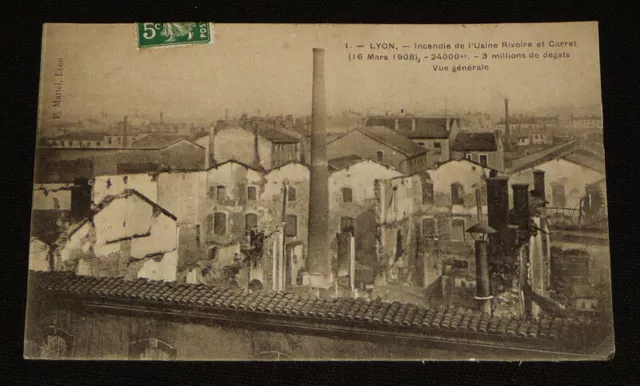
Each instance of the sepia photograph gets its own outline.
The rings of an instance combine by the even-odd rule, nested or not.
[[[598,22],[441,25],[305,24],[222,24],[207,22],[142,22],[125,24],[44,24],[43,29],[31,224],[24,357],[35,360],[302,361],[605,361],[615,353],[598,28]]]

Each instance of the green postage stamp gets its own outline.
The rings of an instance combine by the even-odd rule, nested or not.
[[[146,22],[137,24],[138,48],[148,48],[177,45],[206,44],[212,42],[212,31],[209,22]]]

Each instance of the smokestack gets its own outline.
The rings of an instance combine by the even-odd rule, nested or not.
[[[475,192],[476,192],[477,215],[477,219],[479,223],[483,221],[482,208],[481,192],[479,188],[476,188]]]
[[[261,167],[261,163],[259,151],[259,140],[258,127],[257,123],[254,123],[253,127],[254,141],[253,145],[254,149],[254,166],[255,168],[259,168]]]
[[[507,145],[509,144],[510,138],[509,118],[509,111],[508,100],[506,97],[504,101],[505,107],[505,137]]]
[[[328,168],[326,148],[326,119],[325,96],[324,65],[324,48],[313,48],[312,114],[310,179],[309,222],[308,232],[309,236],[308,259],[308,270],[311,275],[316,274],[331,276],[331,259],[329,253],[329,241],[328,218],[329,211],[328,188]]]
[[[534,191],[535,195],[543,200],[546,200],[545,183],[545,171],[537,169],[533,171],[534,179]]]
[[[521,227],[526,227],[529,221],[530,213],[529,215],[528,188],[529,184],[513,184],[512,187],[513,191],[514,213],[515,218],[514,222]]]
[[[160,123],[161,131],[165,130],[164,129],[163,116],[163,112],[161,112],[160,115]]]
[[[488,264],[487,240],[475,240],[475,247],[476,271],[476,296],[475,298],[478,304],[479,309],[487,314],[491,314],[491,305],[490,278]]]
[[[123,134],[123,139],[122,144],[124,148],[128,147],[128,117],[126,116],[124,117]]]
[[[210,125],[209,134],[208,157],[208,167],[210,168],[216,166],[215,155],[215,141],[216,129],[214,124],[213,123]]]
[[[508,189],[508,177],[502,176],[495,176],[487,179],[488,225],[492,228],[499,232],[503,231],[506,229],[508,222],[509,202]]]

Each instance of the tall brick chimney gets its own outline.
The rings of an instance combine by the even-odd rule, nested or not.
[[[212,123],[210,126],[209,131],[208,154],[207,153],[208,161],[208,167],[210,168],[216,166],[215,155],[215,141],[216,129],[214,124]]]
[[[254,139],[253,144],[254,158],[253,163],[254,167],[258,169],[259,168],[261,167],[261,162],[259,150],[259,138],[258,127],[257,123],[253,123],[253,131]]]
[[[507,147],[510,146],[510,139],[509,116],[509,107],[508,100],[506,97],[504,101],[505,109],[505,118],[504,116],[505,122],[505,144]]]
[[[128,118],[126,115],[124,118],[123,126],[123,130],[122,137],[123,135],[122,145],[124,148],[128,147]]]
[[[311,147],[310,184],[308,242],[308,248],[307,269],[311,275],[320,275],[325,278],[331,276],[332,265],[329,248],[329,237],[328,220],[329,210],[328,187],[328,168],[326,146],[326,117],[325,94],[324,65],[324,48],[313,48],[312,114]],[[324,284],[325,280],[320,279]]]

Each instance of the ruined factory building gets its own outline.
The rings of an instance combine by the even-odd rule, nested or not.
[[[86,219],[68,229],[57,242],[60,246],[54,257],[53,266],[54,270],[69,270],[81,275],[101,277],[121,276],[125,278],[142,278],[175,281],[178,257],[178,227],[176,223],[176,217],[135,190],[125,190],[122,194],[106,197]]]
[[[144,22],[131,25],[46,24],[43,29],[42,67],[29,244],[24,358],[49,360],[348,361],[423,361],[427,360],[528,361],[608,360],[614,353],[614,342],[606,176],[599,74],[597,25],[593,23],[511,24],[491,26],[280,25]],[[498,60],[510,38],[522,42],[523,60]],[[416,36],[430,36],[431,42],[415,42]],[[539,48],[551,41],[554,50]]]

